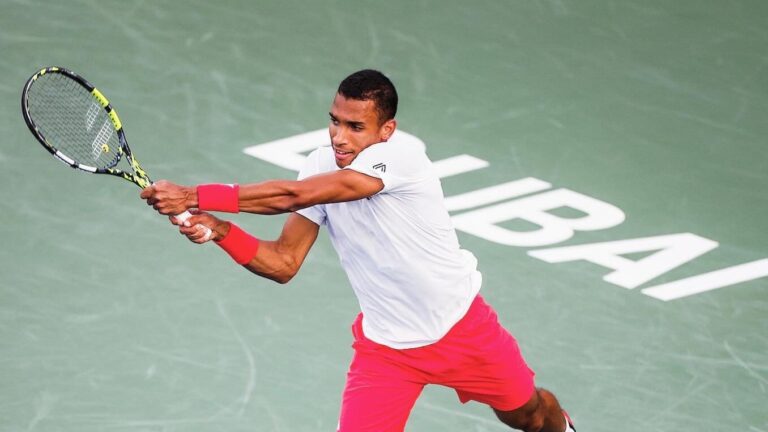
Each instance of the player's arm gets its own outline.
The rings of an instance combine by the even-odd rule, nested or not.
[[[238,200],[240,211],[261,214],[276,214],[294,211],[315,205],[359,200],[374,195],[383,189],[384,185],[381,179],[373,177],[351,170],[340,170],[332,172],[320,174],[298,181],[274,180],[256,184],[240,185]]]
[[[319,225],[300,215],[295,213],[288,216],[281,233],[276,241],[259,240],[255,255],[243,266],[252,272],[258,275],[280,283],[287,283],[299,270],[318,235]],[[180,232],[185,235],[193,242],[200,243],[207,241],[195,224],[200,224],[211,228],[213,232],[212,240],[220,242],[229,235],[232,228],[231,224],[205,212],[194,214],[187,222],[189,226],[181,225]],[[171,221],[175,224],[180,224],[171,216]]]
[[[225,200],[232,201],[231,210],[268,215],[290,212],[320,204],[359,200],[374,195],[383,189],[384,185],[381,179],[369,176],[353,170],[344,169],[328,173],[320,174],[296,181],[282,180],[272,180],[259,183],[239,185],[237,189],[231,188],[231,196]],[[162,180],[143,190],[140,196],[162,214],[168,215],[179,214],[188,209],[200,207],[208,210],[231,211],[224,208],[208,208],[200,205],[201,198],[199,188],[178,185]],[[230,191],[225,185],[215,185],[221,188],[216,195],[227,195]]]

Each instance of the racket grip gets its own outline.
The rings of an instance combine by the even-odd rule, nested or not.
[[[175,216],[176,220],[181,223],[185,222],[188,219],[192,216],[189,211],[185,211],[180,214]],[[205,231],[204,241],[210,240],[212,233],[211,229],[203,225],[197,224],[195,227],[204,229]]]

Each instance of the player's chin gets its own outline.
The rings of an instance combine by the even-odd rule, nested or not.
[[[335,162],[336,162],[337,167],[342,168],[344,168],[350,165],[353,161],[356,155],[352,154],[349,154],[348,157],[342,159],[336,158]]]

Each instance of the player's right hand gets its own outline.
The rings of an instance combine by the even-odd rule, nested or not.
[[[161,214],[166,215],[177,215],[182,213],[188,209],[197,205],[195,188],[175,184],[166,180],[160,180],[141,190],[140,198],[146,200],[147,204],[151,206]]]

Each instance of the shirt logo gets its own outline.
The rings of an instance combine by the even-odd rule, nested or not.
[[[383,163],[379,163],[374,165],[371,167],[375,170],[378,170],[382,172],[382,173],[386,172],[386,165]]]

